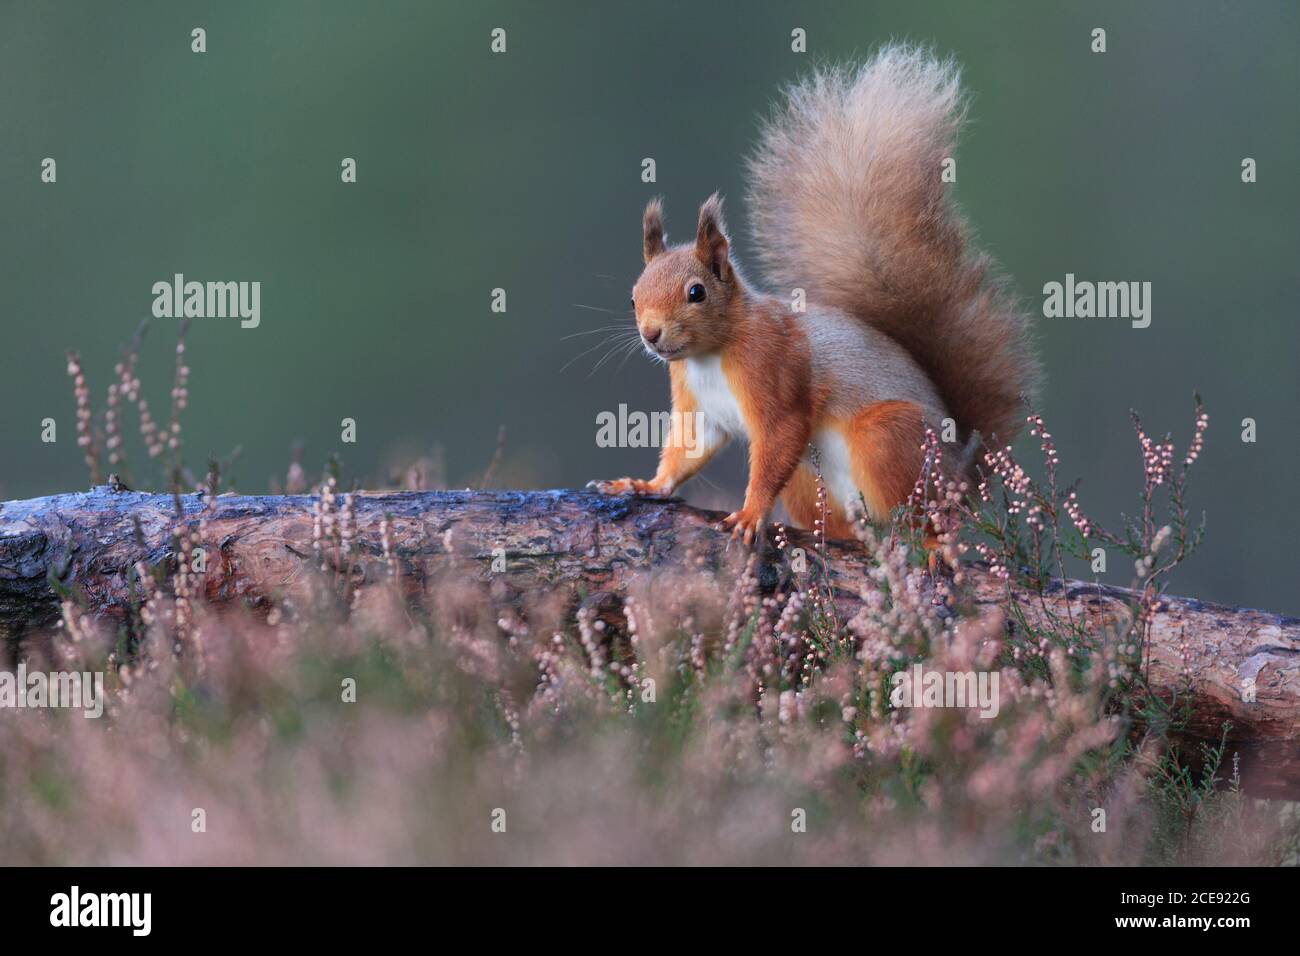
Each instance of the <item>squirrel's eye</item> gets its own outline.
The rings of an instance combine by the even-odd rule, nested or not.
[[[690,286],[687,291],[688,302],[697,303],[703,301],[706,296],[705,289],[703,285],[699,283],[695,283]]]

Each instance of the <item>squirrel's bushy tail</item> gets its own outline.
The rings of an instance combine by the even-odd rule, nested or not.
[[[831,305],[859,317],[903,345],[931,379],[957,423],[962,443],[973,429],[1001,443],[1012,441],[1024,419],[1021,402],[1037,388],[1038,367],[1030,346],[1027,322],[987,257],[967,248],[967,230],[942,183],[943,161],[952,156],[965,111],[957,66],[913,47],[890,45],[860,66],[823,69],[791,87],[764,127],[757,153],[751,157],[749,207],[760,261],[769,282],[783,290],[804,288],[809,302]]]

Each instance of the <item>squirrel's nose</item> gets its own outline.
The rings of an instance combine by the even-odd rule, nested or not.
[[[646,342],[652,345],[658,341],[662,334],[662,327],[655,327],[641,332]]]

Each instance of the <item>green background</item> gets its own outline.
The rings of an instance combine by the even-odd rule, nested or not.
[[[890,37],[925,42],[961,61],[974,110],[959,153],[958,195],[983,244],[1000,258],[1036,320],[1048,380],[1041,407],[1090,516],[1111,527],[1136,507],[1141,465],[1126,411],[1138,408],[1152,433],[1189,437],[1194,389],[1203,393],[1212,423],[1189,505],[1207,514],[1208,542],[1175,579],[1174,590],[1212,599],[1300,612],[1293,504],[1297,459],[1297,89],[1296,3],[698,3],[161,2],[0,2],[0,408],[0,498],[18,498],[86,486],[63,351],[79,348],[99,404],[118,349],[150,313],[152,284],[182,271],[189,279],[262,281],[262,326],[244,331],[234,319],[197,320],[190,333],[191,401],[184,427],[190,467],[242,446],[234,478],[241,491],[265,491],[302,438],[308,475],[339,451],[346,476],[370,485],[440,443],[453,485],[478,482],[506,425],[507,453],[493,483],[537,488],[654,471],[654,450],[597,448],[595,416],[622,403],[649,411],[667,403],[666,375],[640,355],[590,374],[600,351],[560,369],[598,337],[564,337],[627,319],[628,292],[640,268],[639,211],[652,193],[666,196],[669,234],[689,234],[696,204],[715,188],[726,193],[739,261],[749,254],[740,161],[775,90],[820,58],[859,57]],[[1041,286],[1070,272],[1082,279],[1152,281],[1153,325],[1136,331],[1123,320],[1041,319]],[[166,410],[175,321],[154,321],[141,370],[156,415]],[[744,483],[744,454],[733,449],[688,490],[693,501],[734,507]],[[340,445],[340,419],[357,419],[358,444]],[[507,28],[508,54],[489,53],[489,31]],[[790,52],[790,29],[807,29],[809,55]],[[340,183],[342,157],[358,159],[359,183]],[[1128,584],[1131,568],[1116,555],[1106,580]],[[58,443],[40,443],[41,418],[58,419]],[[40,160],[58,160],[58,184],[40,183]],[[489,311],[490,289],[507,289],[507,314]],[[207,28],[208,53],[190,52],[190,30]],[[1090,53],[1090,30],[1107,29],[1108,53]],[[1259,182],[1240,182],[1243,156],[1258,160]],[[658,183],[640,182],[640,159],[656,158]],[[136,480],[158,483],[134,444]],[[1242,418],[1257,419],[1258,443],[1240,441]]]

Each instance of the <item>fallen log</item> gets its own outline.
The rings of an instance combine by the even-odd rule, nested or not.
[[[417,589],[442,566],[457,560],[515,594],[545,590],[619,593],[637,573],[671,565],[720,567],[733,543],[713,526],[721,515],[688,506],[678,500],[603,496],[592,492],[464,492],[361,493],[354,496],[356,549],[376,563],[382,554],[381,523],[388,515],[388,534],[409,588]],[[1229,747],[1242,755],[1244,788],[1255,795],[1300,799],[1300,620],[1262,611],[1167,596],[1152,621],[1148,680],[1157,695],[1189,694],[1194,715],[1185,735],[1191,740],[1218,742],[1224,721],[1230,721]],[[77,587],[91,614],[124,618],[130,605],[130,570],[141,560],[153,565],[173,558],[177,501],[171,496],[98,487],[87,492],[0,503],[0,635],[12,642],[51,626],[60,618],[60,601],[50,583],[50,573]],[[209,603],[265,607],[313,565],[314,496],[224,496],[208,499],[192,494],[180,498],[189,529],[204,519],[203,540],[214,548],[202,580]],[[1030,625],[1072,613],[1098,628],[1128,611],[1136,596],[1125,588],[1062,580],[1023,605]],[[828,551],[836,601],[848,615],[855,611],[869,568],[859,544],[830,542]],[[978,603],[1005,605],[1005,584],[977,566],[968,572]],[[775,554],[769,547],[759,577],[770,586],[776,579]],[[507,572],[493,575],[492,561],[505,556]],[[808,537],[792,531],[792,544],[811,547]],[[381,578],[374,574],[355,583],[363,589]]]

